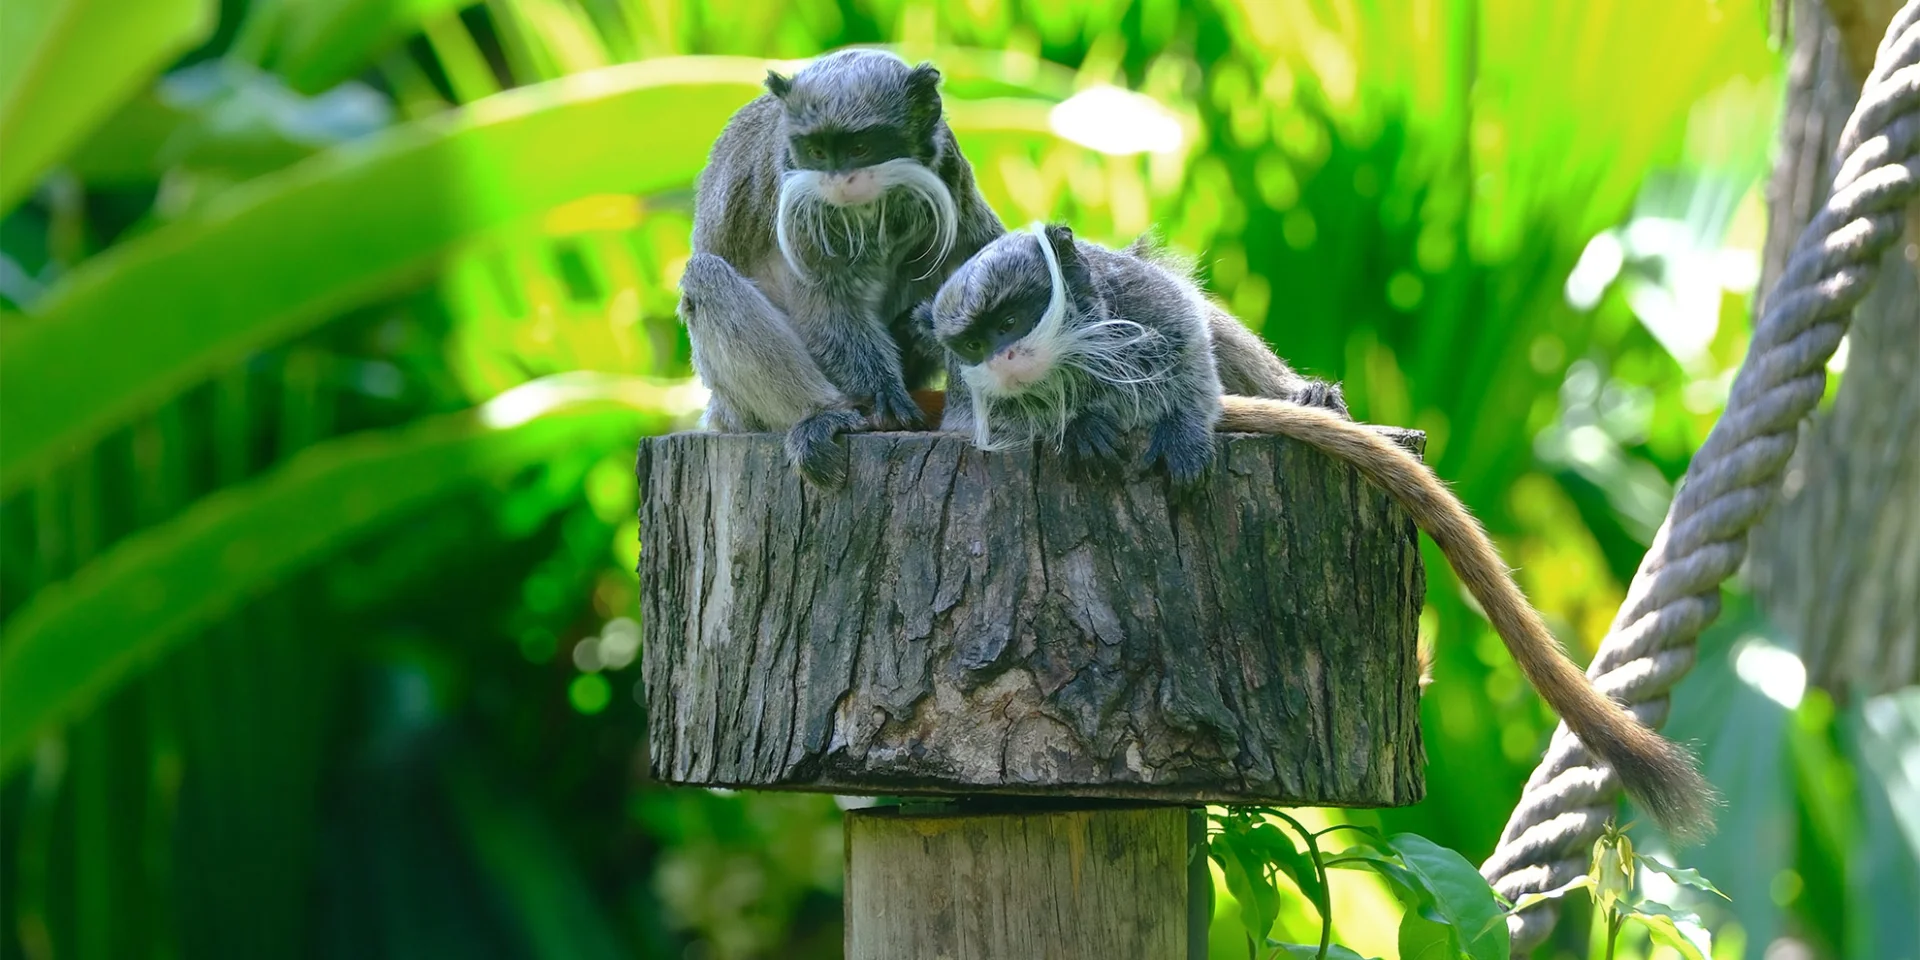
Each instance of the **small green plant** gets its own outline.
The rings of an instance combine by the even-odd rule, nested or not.
[[[1230,893],[1237,900],[1251,960],[1364,960],[1356,951],[1332,943],[1328,869],[1367,869],[1384,877],[1405,909],[1398,935],[1402,960],[1466,958],[1470,960],[1508,960],[1510,947],[1503,902],[1468,861],[1459,854],[1412,833],[1387,837],[1368,827],[1343,824],[1313,832],[1284,812],[1269,807],[1244,807],[1216,813],[1207,855],[1222,868]],[[1279,878],[1282,874],[1313,904],[1322,922],[1318,945],[1284,943],[1268,938],[1280,910]],[[1321,839],[1340,831],[1353,832],[1358,845],[1330,855],[1321,849]],[[1292,832],[1283,831],[1275,822],[1284,823]]]
[[[1697,915],[1653,900],[1633,897],[1638,869],[1642,867],[1664,875],[1678,884],[1712,893],[1730,900],[1695,870],[1673,867],[1636,851],[1624,828],[1609,820],[1602,836],[1595,842],[1589,873],[1553,890],[1526,895],[1514,902],[1501,918],[1585,889],[1595,903],[1595,918],[1606,925],[1606,960],[1613,960],[1620,932],[1629,921],[1644,925],[1654,942],[1671,948],[1686,960],[1711,960],[1710,938]]]

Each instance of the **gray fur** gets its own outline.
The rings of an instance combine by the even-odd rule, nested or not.
[[[1274,398],[1327,408],[1349,416],[1339,384],[1305,378],[1271,350],[1264,340],[1243,324],[1212,297],[1203,297],[1209,309],[1208,324],[1212,336],[1215,362],[1224,392],[1231,395]],[[1186,283],[1193,283],[1195,264],[1161,244],[1151,233],[1136,239],[1123,251],[1174,274]]]
[[[727,429],[727,412],[754,409],[756,422],[783,429],[821,410],[820,380],[870,415],[866,425],[884,429],[919,426],[923,419],[908,390],[926,386],[937,365],[927,362],[935,350],[912,339],[915,327],[902,321],[914,305],[932,294],[951,271],[1004,229],[983,199],[944,119],[931,66],[912,67],[887,52],[852,49],[824,56],[788,80],[770,74],[769,91],[738,111],[720,137],[697,184],[693,248],[723,260],[761,296],[741,324],[783,326],[788,335],[765,337],[760,345],[690,331],[707,367],[730,372],[724,384],[708,383],[720,414],[708,416],[715,428]],[[863,207],[832,208],[838,236],[804,228],[791,231],[790,247],[804,267],[798,271],[783,253],[776,233],[783,179],[795,170],[788,146],[791,136],[829,129],[855,130],[879,125],[907,132],[912,159],[933,172],[950,196],[954,214],[950,242],[941,236],[931,212],[938,206],[902,187]],[[798,343],[804,351],[775,358],[762,346],[775,343],[785,352]]]
[[[714,395],[724,397],[738,430],[757,432],[789,428],[796,418],[794,412],[849,405],[843,394],[807,358],[806,347],[769,300],[726,261],[714,254],[694,254],[682,274],[680,316],[690,332],[693,368]]]
[[[694,369],[713,394],[701,427],[722,432],[787,431],[788,458],[810,480],[824,486],[838,486],[845,478],[845,457],[833,441],[838,433],[859,428],[862,420],[842,393],[831,384],[812,361],[792,328],[765,296],[721,257],[698,253],[691,258],[682,276],[679,314],[689,330]]]
[[[986,361],[972,366],[954,359],[957,375],[950,376],[942,429],[974,432],[976,442],[1047,438],[1063,453],[1089,467],[1117,459],[1122,449],[1144,432],[1148,465],[1162,464],[1179,486],[1196,482],[1212,460],[1214,427],[1221,414],[1220,397],[1230,391],[1331,407],[1345,415],[1337,387],[1301,377],[1199,289],[1186,266],[1141,243],[1120,252],[1076,239],[1066,227],[1053,225],[1045,232],[1066,284],[1064,311],[1057,330],[1043,321],[995,360],[1026,351],[1042,358],[1045,377],[1012,395],[983,395],[979,385],[995,383]],[[1025,310],[1044,299],[1054,283],[1038,236],[1016,232],[992,242],[948,279],[921,317],[935,339],[950,346],[1013,303]]]

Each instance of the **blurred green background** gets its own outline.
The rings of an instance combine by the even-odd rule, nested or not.
[[[1089,238],[1121,243],[1151,225],[1204,260],[1214,290],[1308,371],[1344,380],[1357,417],[1427,430],[1430,461],[1495,533],[1530,594],[1581,661],[1599,641],[1690,454],[1716,417],[1745,344],[1766,223],[1763,193],[1785,74],[1765,0],[1405,0],[4,0],[0,37],[0,763],[0,958],[838,957],[841,814],[832,798],[663,789],[647,777],[637,654],[633,449],[639,435],[686,428],[702,400],[672,308],[689,238],[692,180],[728,114],[754,95],[767,58],[804,58],[841,45],[883,43],[943,68],[951,120],[992,204],[1009,223],[1064,217]],[[1737,589],[1683,689],[1672,730],[1698,740],[1730,803],[1717,841],[1680,855],[1734,896],[1704,908],[1719,957],[1889,958],[1920,891],[1888,811],[1920,808],[1916,769],[1863,762],[1861,739]],[[1437,646],[1436,681],[1425,693],[1429,799],[1410,809],[1352,814],[1485,858],[1551,729],[1551,718],[1431,551],[1423,635]],[[1393,901],[1357,874],[1336,885],[1337,939],[1391,958]],[[1586,956],[1587,916],[1573,910],[1546,956]],[[1217,956],[1237,956],[1231,901],[1221,902]],[[1296,901],[1281,914],[1292,940],[1309,939],[1311,912]]]

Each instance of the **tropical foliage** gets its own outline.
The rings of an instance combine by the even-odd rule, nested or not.
[[[1681,469],[1717,413],[1744,341],[1764,214],[1759,194],[1783,72],[1760,0],[1562,4],[1515,0],[129,0],[7,0],[0,40],[0,801],[0,957],[837,956],[839,815],[831,799],[667,790],[647,779],[638,681],[632,448],[638,435],[683,427],[702,400],[672,308],[689,230],[690,186],[715,135],[773,59],[879,42],[942,66],[952,121],[991,201],[1009,223],[1056,216],[1107,242],[1153,227],[1204,260],[1211,283],[1246,321],[1310,371],[1343,379],[1358,416],[1427,430],[1430,460],[1492,529],[1561,637],[1583,658],[1601,635]],[[1689,854],[1733,899],[1698,902],[1720,957],[1749,956],[1790,935],[1825,957],[1889,957],[1915,896],[1915,856],[1878,842],[1920,802],[1910,763],[1920,709],[1884,704],[1844,709],[1792,680],[1797,663],[1757,614],[1739,613],[1709,638],[1674,728],[1707,743],[1710,773],[1733,798],[1720,842]],[[1430,838],[1476,862],[1490,850],[1552,721],[1433,555],[1423,634],[1438,650],[1425,705],[1429,799],[1405,811],[1295,813],[1314,830],[1345,820]],[[1327,876],[1336,938],[1370,956],[1393,956],[1394,891],[1364,873]],[[1274,902],[1275,938],[1308,943],[1322,928],[1311,901]],[[1219,956],[1242,949],[1239,917],[1218,909]],[[1585,916],[1574,917],[1556,949],[1586,955]]]

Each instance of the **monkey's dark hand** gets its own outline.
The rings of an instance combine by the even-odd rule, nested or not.
[[[1068,424],[1061,441],[1061,453],[1071,473],[1082,480],[1111,475],[1123,457],[1120,433],[1112,417],[1107,413],[1083,412]]]
[[[885,389],[874,397],[872,414],[868,420],[868,428],[877,431],[912,431],[923,430],[926,425],[924,413],[902,385],[894,384]]]
[[[810,484],[829,489],[839,488],[845,484],[848,476],[848,451],[834,439],[841,433],[858,430],[864,422],[858,412],[845,408],[829,408],[802,419],[788,431],[785,442],[786,450],[790,463]]]
[[[1351,415],[1345,401],[1340,384],[1326,381],[1309,380],[1296,399],[1296,402],[1304,406],[1320,407],[1334,412],[1347,419],[1351,419]]]
[[[1161,420],[1153,427],[1145,460],[1148,468],[1162,467],[1172,482],[1176,492],[1185,495],[1197,490],[1209,469],[1214,454],[1212,429],[1204,420],[1176,418]]]

